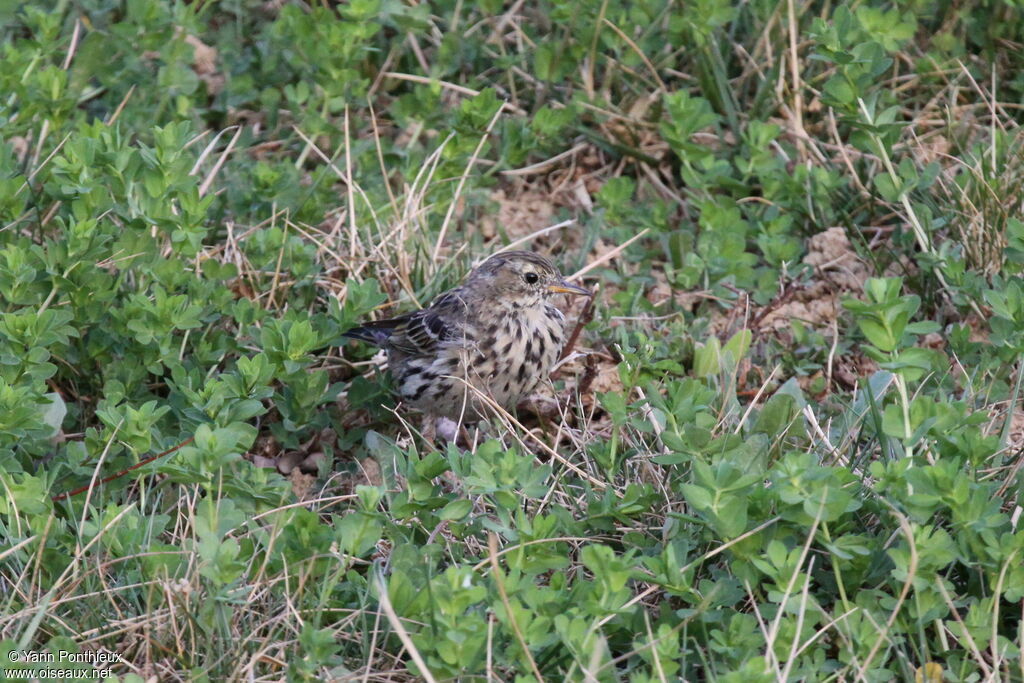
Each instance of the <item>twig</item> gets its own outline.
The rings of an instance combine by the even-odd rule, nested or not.
[[[645,228],[622,244],[613,249],[592,262],[566,279],[570,281],[578,279],[587,273],[617,256],[634,242],[638,240],[649,232],[649,228]]]
[[[758,329],[762,321],[770,314],[783,305],[789,302],[798,291],[802,291],[805,287],[801,283],[789,282],[784,286],[783,291],[774,297],[767,305],[763,307],[754,315],[749,324],[749,329],[754,330]]]
[[[596,297],[596,291],[588,299],[587,303],[580,315],[576,325],[567,342],[564,347],[559,359],[560,362],[567,358],[573,350],[584,327],[593,320],[594,312],[594,304]]]
[[[480,94],[480,91],[437,79],[391,71],[381,74],[386,78],[391,78],[413,82],[428,85],[438,85],[444,88],[463,95],[474,97]],[[523,116],[528,115],[526,111],[505,101],[501,106],[501,110],[506,110],[517,115]]]
[[[172,453],[180,449],[193,442],[194,437],[190,437],[177,445],[163,452],[145,459],[134,465],[122,471],[103,479],[98,482],[88,484],[72,491],[60,494],[51,499],[54,503],[77,495],[114,480],[157,459]]]
[[[243,126],[238,126],[236,131],[223,153],[218,158],[214,165],[202,182],[199,188],[199,197],[205,196],[217,175],[236,144],[243,131]]]
[[[562,228],[575,224],[575,219],[569,219],[559,223],[540,229],[516,240],[501,248],[493,253],[499,253],[512,250],[519,246],[532,240],[538,237]]]

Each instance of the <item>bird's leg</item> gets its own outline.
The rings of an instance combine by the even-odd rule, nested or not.
[[[461,424],[446,417],[438,417],[431,419],[436,429],[436,436],[446,443],[458,444],[459,429],[465,431]],[[441,474],[440,478],[447,489],[457,493],[462,491],[462,484],[459,478],[451,468]],[[446,522],[442,522],[432,533],[428,542],[442,529]]]

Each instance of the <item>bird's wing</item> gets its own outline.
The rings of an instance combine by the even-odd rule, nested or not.
[[[466,317],[465,305],[458,290],[452,290],[442,295],[426,308],[408,315],[401,329],[401,334],[392,337],[391,343],[402,350],[417,355],[435,354],[442,346],[460,342],[464,334],[464,324]]]
[[[395,349],[410,355],[429,355],[436,352],[441,346],[459,342],[464,335],[462,331],[466,317],[466,308],[458,289],[443,294],[427,308],[385,320],[373,321],[344,333],[344,336]]]

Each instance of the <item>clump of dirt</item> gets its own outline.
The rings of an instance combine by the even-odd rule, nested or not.
[[[184,39],[193,49],[193,69],[199,78],[205,85],[210,96],[215,96],[223,90],[226,81],[224,75],[218,72],[217,67],[218,52],[216,48],[207,45],[194,35],[186,35]]]
[[[833,227],[808,239],[808,253],[804,259],[805,263],[814,267],[821,273],[824,279],[848,291],[862,291],[864,282],[869,276],[868,268],[858,257],[842,227]]]
[[[797,319],[814,326],[830,326],[842,312],[841,300],[844,296],[860,294],[870,274],[868,266],[858,256],[842,227],[832,227],[808,239],[808,252],[804,259],[804,263],[814,268],[814,277],[809,285],[793,292],[789,299],[761,318],[759,328],[774,330],[788,328],[791,319]]]
[[[313,497],[313,490],[315,486],[317,478],[313,475],[304,473],[300,470],[296,468],[287,477],[291,483],[292,491],[297,500],[307,500]]]
[[[602,356],[595,356],[596,360],[593,366],[593,379],[589,387],[592,392],[596,394],[613,392],[620,393],[625,390],[622,381],[619,366],[610,359]]]
[[[30,148],[30,144],[27,138],[20,136],[13,136],[7,140],[11,147],[13,153],[19,164],[23,163],[29,152]]]
[[[916,140],[917,144],[914,150],[922,166],[932,163],[943,163],[948,164],[953,147],[948,137],[937,132],[920,137]]]
[[[500,229],[512,240],[534,233],[557,222],[554,218],[557,207],[549,193],[533,188],[517,192],[512,188],[499,188],[491,193],[490,200],[496,204],[497,212],[488,214],[481,218],[479,226],[484,237],[489,240],[497,236]]]
[[[606,179],[621,175],[621,161],[612,159],[592,143],[579,143],[564,153],[546,161],[542,161],[523,168],[504,171],[502,185],[489,196],[498,209],[480,218],[479,229],[485,238],[491,239],[499,235],[499,228],[511,239],[521,238],[558,222],[557,213],[563,208],[573,215],[592,212],[595,204],[593,197],[602,187]],[[549,235],[538,236],[533,244],[548,245],[558,243],[572,247],[577,246],[581,238],[575,230],[561,230]]]

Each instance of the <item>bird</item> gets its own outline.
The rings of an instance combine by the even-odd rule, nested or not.
[[[469,273],[461,284],[437,297],[428,307],[388,319],[373,321],[345,332],[342,336],[376,345],[386,351],[389,372],[401,404],[437,418],[446,418],[460,424],[477,422],[494,413],[486,406],[491,401],[509,411],[550,374],[565,341],[565,317],[552,300],[558,294],[590,296],[591,291],[566,281],[549,259],[530,251],[507,251],[494,254]]]

